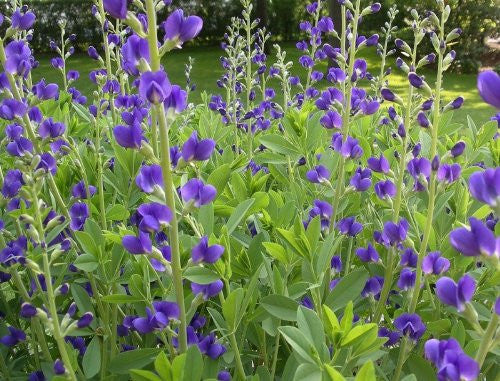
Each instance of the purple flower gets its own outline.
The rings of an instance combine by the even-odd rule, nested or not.
[[[167,111],[172,110],[179,113],[186,109],[187,105],[187,95],[186,91],[182,90],[179,85],[173,85],[170,95],[166,98],[164,102],[164,106]]]
[[[170,320],[179,319],[180,314],[180,310],[178,305],[174,302],[166,301],[157,301],[152,303],[155,311],[154,317],[159,326],[162,327],[167,326]]]
[[[201,353],[206,355],[215,360],[226,352],[226,348],[216,340],[215,334],[211,333],[199,341],[198,346]]]
[[[500,315],[500,298],[499,296],[496,300],[494,307],[494,310],[497,315]]]
[[[158,104],[164,101],[171,93],[172,87],[166,73],[161,70],[156,72],[146,72],[141,75],[139,85],[139,93],[142,98],[154,104]]]
[[[150,254],[152,251],[152,242],[148,234],[144,232],[140,231],[138,237],[131,235],[127,235],[122,238],[122,244],[129,253],[134,254]]]
[[[403,251],[400,261],[400,266],[405,267],[409,267],[416,268],[418,260],[418,255],[415,251],[415,250],[411,248],[408,248]]]
[[[78,71],[74,70],[69,70],[67,73],[67,78],[69,82],[72,82],[78,80],[80,77],[80,73]]]
[[[343,219],[338,222],[337,227],[340,233],[346,235],[353,237],[360,233],[361,232],[363,228],[362,224],[356,221],[354,217],[348,217]]]
[[[161,165],[154,164],[152,165],[144,165],[140,167],[139,173],[136,178],[136,184],[142,191],[146,193],[151,193],[155,191],[155,187],[163,188],[164,184],[163,181]]]
[[[318,28],[321,32],[326,33],[333,32],[334,30],[334,25],[333,20],[329,17],[323,17],[318,21],[317,26]]]
[[[469,191],[474,198],[479,201],[489,205],[494,208],[500,205],[500,167],[492,168],[487,169],[483,172],[476,172],[469,177]]]
[[[12,326],[8,327],[9,334],[6,335],[0,338],[0,342],[6,346],[8,347],[12,347],[26,339],[26,335],[25,332]]]
[[[0,107],[0,118],[7,120],[12,120],[16,117],[20,117],[24,116],[27,110],[26,105],[22,102],[18,101],[14,99],[4,99]]]
[[[53,118],[50,118],[46,119],[40,124],[39,129],[39,135],[43,138],[55,138],[61,136],[65,132],[66,128],[66,127],[63,123],[54,121]]]
[[[460,177],[461,171],[461,167],[459,164],[455,163],[453,164],[444,164],[440,165],[438,170],[437,173],[437,177],[438,181],[443,182],[450,184],[456,181]],[[499,183],[500,185],[500,180]]]
[[[87,51],[88,56],[92,59],[95,60],[99,60],[99,54],[94,46],[90,46]]]
[[[333,208],[328,202],[316,199],[313,203],[313,208],[309,212],[309,216],[311,219],[319,215],[321,220],[321,226],[323,230],[329,228],[330,219],[333,213]]]
[[[57,100],[59,96],[59,89],[58,85],[53,83],[49,84],[46,84],[45,80],[43,79],[35,85],[32,90],[35,95],[41,100],[44,100],[53,99]]]
[[[325,112],[327,113],[322,117],[321,116],[320,122],[323,127],[327,129],[331,129],[335,128],[340,129],[342,126],[342,118],[340,114],[338,112],[330,110],[330,111]]]
[[[390,89],[386,88],[382,88],[381,91],[381,95],[384,100],[392,102],[396,101],[396,96]]]
[[[26,153],[32,153],[33,150],[33,146],[32,142],[28,139],[21,136],[12,141],[9,142],[6,146],[6,151],[12,156],[21,157],[26,155]]]
[[[488,70],[483,72],[479,74],[477,82],[478,91],[483,100],[487,103],[500,110],[500,75],[499,75],[493,71]]]
[[[70,218],[71,220],[70,225],[71,229],[75,231],[82,230],[86,221],[89,216],[89,212],[88,205],[82,202],[78,202],[73,204],[69,210]]]
[[[340,256],[333,256],[330,263],[332,269],[334,274],[336,273],[340,273],[342,270],[342,261]]]
[[[15,197],[18,193],[21,187],[25,184],[23,178],[21,171],[17,169],[12,170],[8,170],[4,177],[4,180],[2,188],[2,195],[6,198],[10,198]]]
[[[424,82],[423,78],[419,76],[415,73],[414,72],[410,72],[408,75],[408,77],[410,84],[414,87],[419,89],[423,87],[424,86]]]
[[[146,232],[156,232],[168,225],[172,218],[172,213],[169,207],[165,205],[155,202],[150,203],[141,204],[137,210],[138,214],[142,217],[139,227],[140,230]]]
[[[402,218],[399,223],[395,223],[391,221],[389,221],[384,224],[384,228],[381,237],[383,242],[387,245],[395,245],[402,242],[406,240],[407,233],[409,228],[409,225],[406,219]]]
[[[417,121],[420,126],[424,128],[428,128],[430,126],[430,122],[425,113],[426,112],[420,111],[417,116]]]
[[[53,176],[57,171],[57,164],[55,158],[49,153],[42,153],[40,156],[40,162],[37,167],[36,169],[42,169],[46,171],[46,172],[50,172]]]
[[[396,187],[392,181],[391,180],[387,180],[385,181],[381,181],[376,183],[374,187],[375,192],[380,199],[384,199],[386,197],[392,198],[396,195],[396,191],[397,191]]]
[[[192,257],[193,262],[197,263],[201,262],[210,263],[214,263],[220,258],[224,251],[224,247],[218,244],[210,246],[208,244],[208,237],[204,235],[200,240],[199,244],[193,247],[191,254],[191,259]]]
[[[342,139],[342,135],[339,133],[332,135],[332,145],[334,149],[342,154],[345,158],[349,158],[354,159],[361,157],[363,153],[363,150],[359,144],[358,140],[348,136],[344,143]]]
[[[90,312],[86,312],[86,313],[82,315],[82,317],[78,320],[77,325],[77,327],[81,329],[82,328],[88,327],[92,322],[94,317],[92,313]]]
[[[430,274],[439,275],[444,273],[449,270],[450,265],[450,261],[446,258],[442,257],[440,252],[430,252],[423,260],[422,265],[422,269],[424,273],[430,275]]]
[[[21,317],[29,319],[37,315],[37,311],[36,307],[29,303],[26,302],[22,304],[20,314]]]
[[[422,185],[420,181],[421,177],[426,178],[426,179],[430,176],[431,170],[431,164],[427,158],[422,157],[420,158],[416,157],[409,161],[407,167],[408,171],[415,181],[414,190],[421,191],[425,189],[423,185]]]
[[[494,254],[496,250],[496,242],[494,233],[484,225],[481,221],[471,217],[469,220],[470,226],[470,230],[463,228],[454,229],[450,234],[450,243],[457,251],[466,256],[476,256],[483,255],[490,256]]]
[[[404,335],[408,336],[414,341],[418,341],[419,338],[425,333],[426,327],[422,322],[421,318],[416,314],[412,314],[404,313],[394,320],[394,327]]]
[[[403,268],[400,274],[400,276],[398,280],[397,285],[401,290],[405,290],[406,291],[414,287],[416,279],[416,272],[411,270],[408,268]]]
[[[193,160],[202,161],[209,159],[215,147],[215,141],[211,139],[205,139],[199,140],[197,134],[196,129],[191,135],[189,139],[185,142],[182,148],[182,156],[184,161],[188,162]]]
[[[327,80],[333,83],[340,83],[346,80],[346,75],[345,73],[342,69],[338,68],[330,68],[327,75]]]
[[[179,9],[171,13],[163,25],[166,40],[176,40],[180,46],[185,42],[194,39],[199,34],[203,26],[203,20],[197,16],[192,16],[184,17],[183,10]]]
[[[401,334],[397,331],[391,331],[385,327],[381,327],[378,332],[378,336],[380,337],[384,337],[388,338],[388,339],[384,345],[384,346],[389,347],[394,345],[398,343],[401,337]]]
[[[451,148],[450,152],[453,158],[460,157],[458,156],[462,155],[466,147],[466,143],[461,141],[457,143]]]
[[[216,281],[208,284],[203,284],[205,285],[195,283],[191,283],[191,289],[194,294],[202,294],[204,299],[206,300],[216,295],[221,291],[223,287],[223,283],[220,279]]]
[[[318,165],[312,169],[307,172],[306,175],[307,180],[311,182],[312,183],[323,183],[328,181],[330,177],[330,173],[328,169],[322,165]]]
[[[370,169],[375,172],[384,173],[388,173],[390,170],[390,165],[387,159],[381,153],[380,158],[378,158],[372,157],[368,158],[367,163]]]
[[[380,292],[382,289],[384,281],[384,277],[375,276],[373,277],[372,277],[367,280],[363,289],[361,292],[361,297],[366,297],[370,295],[377,297]]]
[[[474,380],[478,377],[480,369],[478,363],[464,353],[458,342],[453,338],[445,340],[430,339],[426,342],[424,349],[426,358],[433,363],[437,370],[437,376],[439,381],[454,380]]]
[[[53,370],[55,375],[63,375],[67,372],[66,371],[63,361],[59,359],[56,359],[53,366]]]
[[[22,40],[12,40],[5,48],[6,60],[5,65],[5,69],[8,73],[13,74],[17,74],[23,76],[27,74],[31,70],[32,66],[31,59],[31,51],[27,44]]]
[[[130,0],[104,0],[103,3],[105,11],[113,17],[119,19],[125,19],[127,16],[127,9],[129,1]]]
[[[88,185],[88,191],[87,193],[87,188],[83,180],[81,180],[81,181],[74,185],[71,192],[73,197],[83,199],[87,199],[90,193],[90,197],[92,197],[96,192],[96,187],[91,185]]]
[[[125,71],[129,74],[135,76],[139,74],[138,66],[141,59],[145,59],[148,62],[150,62],[150,56],[148,44],[147,40],[133,34],[127,40],[123,45],[121,49],[122,61],[122,66]]]
[[[476,286],[475,280],[466,273],[456,284],[450,277],[441,277],[436,283],[436,294],[441,301],[445,304],[456,307],[459,312],[463,312],[465,309],[465,304],[471,301],[474,294]]]
[[[218,381],[231,381],[231,375],[228,371],[224,370],[223,370],[218,373],[217,378]]]
[[[370,244],[372,243],[368,243],[368,245],[366,249],[362,247],[356,249],[356,254],[362,262],[378,262],[380,258],[378,253],[375,248]]]
[[[22,30],[27,30],[31,28],[35,21],[36,17],[34,13],[30,11],[23,13],[18,9],[12,14],[11,20],[11,24],[12,28]]]
[[[141,147],[142,141],[144,139],[143,135],[143,131],[139,123],[135,123],[131,125],[119,125],[113,128],[113,133],[116,140],[119,145],[125,148],[133,148],[137,149]]]
[[[215,199],[217,191],[213,186],[209,184],[205,185],[202,180],[201,180],[195,178],[188,181],[181,189],[181,196],[184,202],[192,202],[196,208],[209,203]]]
[[[354,187],[356,190],[361,192],[365,191],[370,187],[371,183],[371,170],[369,169],[363,169],[359,167],[358,167],[350,181],[350,185]]]

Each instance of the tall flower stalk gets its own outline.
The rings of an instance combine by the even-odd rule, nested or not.
[[[154,107],[153,111],[156,115],[159,126],[159,133],[161,161],[161,165],[163,176],[164,188],[166,204],[172,212],[172,218],[170,226],[170,240],[172,251],[172,262],[171,260],[173,282],[177,303],[179,307],[179,316],[180,324],[178,336],[179,346],[180,353],[187,351],[186,316],[186,312],[184,300],[184,292],[182,280],[182,273],[180,255],[178,224],[174,194],[174,185],[172,176],[170,152],[169,130],[167,119],[163,103]],[[151,69],[155,72],[160,70],[160,56],[157,43],[158,39],[156,26],[157,24],[155,4],[153,0],[146,0],[146,8],[149,26],[147,39],[148,41],[151,63]]]

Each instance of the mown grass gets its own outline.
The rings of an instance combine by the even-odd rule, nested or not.
[[[216,85],[216,81],[223,73],[219,60],[223,52],[217,47],[188,47],[181,50],[175,51],[166,56],[163,62],[172,83],[185,84],[184,70],[190,56],[194,59],[194,66],[192,72],[192,81],[196,86],[196,90],[191,95],[191,102],[200,102],[203,90],[209,94],[215,94],[221,91]],[[460,74],[446,73],[444,83],[444,99],[449,102],[459,96],[463,96],[466,100],[463,108],[455,112],[454,121],[466,123],[466,116],[470,115],[475,122],[479,125],[487,121],[494,114],[495,110],[482,102],[477,91],[475,74]],[[95,86],[88,78],[89,72],[96,67],[96,63],[84,54],[77,54],[69,59],[68,68],[79,70],[81,75],[75,86],[87,96],[91,96]],[[61,75],[50,66],[50,56],[43,54],[40,58],[40,66],[33,73],[34,81],[44,77],[48,81],[61,83]],[[407,78],[396,68],[394,63],[395,57],[391,57],[387,64],[393,68],[393,72],[390,77],[390,85],[403,95],[407,88]],[[287,51],[287,59],[294,62],[292,70],[293,74],[305,78],[305,70],[297,63],[301,53],[291,44],[284,44],[283,48]],[[378,74],[379,59],[372,49],[362,52],[369,64],[369,68],[374,74]],[[430,70],[424,70],[419,72],[425,76],[432,88],[435,80],[435,72]],[[278,97],[280,97],[279,85],[275,82],[270,82],[270,86],[274,86]],[[326,72],[326,63],[318,69]],[[329,83],[323,82],[320,87],[325,88]],[[270,60],[272,62],[273,51]]]

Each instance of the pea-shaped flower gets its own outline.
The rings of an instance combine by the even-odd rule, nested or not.
[[[199,244],[193,247],[191,254],[191,259],[192,257],[193,262],[197,263],[202,262],[210,263],[214,263],[220,258],[224,251],[224,247],[218,244],[210,246],[208,244],[208,237],[204,235],[200,240]]]

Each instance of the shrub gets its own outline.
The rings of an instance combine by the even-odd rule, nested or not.
[[[460,30],[446,22],[450,8],[441,0],[424,16],[412,11],[412,38],[393,40],[398,13],[393,7],[380,34],[360,35],[358,24],[380,11],[380,4],[344,1],[342,33],[336,35],[331,18],[321,16],[321,3],[309,3],[306,8],[308,20],[301,23],[300,64],[308,74],[304,83],[289,74],[292,64],[278,45],[272,60],[265,54],[270,37],[252,18],[251,0],[242,0],[242,17],[234,18],[224,34],[222,65],[225,73],[217,82],[221,90],[197,105],[189,104],[191,66],[186,66],[187,88],[171,83],[161,59],[201,34],[203,19],[180,9],[162,16],[169,1],[102,0],[92,12],[106,41],[103,52],[88,49],[97,69],[89,76],[96,89],[88,99],[72,86],[79,72],[65,70],[76,36],[66,31],[68,23],[58,22],[60,37],[49,45],[60,56],[51,61],[55,75],[63,75],[63,86],[31,79],[36,63],[28,42],[36,17],[26,6],[11,13],[0,44],[0,112],[3,149],[0,154],[0,281],[1,285],[0,368],[3,379],[58,380],[96,379],[179,380],[280,379],[284,380],[467,379],[491,379],[499,373],[498,357],[500,224],[500,151],[497,130],[500,114],[482,126],[453,122],[453,110],[461,108],[464,98],[446,99],[444,74],[456,58],[449,46],[460,37]],[[478,77],[478,90],[486,103],[500,108],[500,75],[488,70]],[[406,91],[399,93],[388,85],[388,61],[394,59],[393,41],[398,50],[397,67],[408,76]],[[373,74],[359,55],[361,49],[378,49],[382,61]],[[435,62],[438,68],[435,85],[422,75],[422,68]],[[325,38],[338,39],[339,49],[323,42]],[[424,39],[430,39],[432,49],[421,51]],[[323,80],[330,84],[322,93],[317,88]],[[276,92],[283,92],[283,102],[277,102]]]

